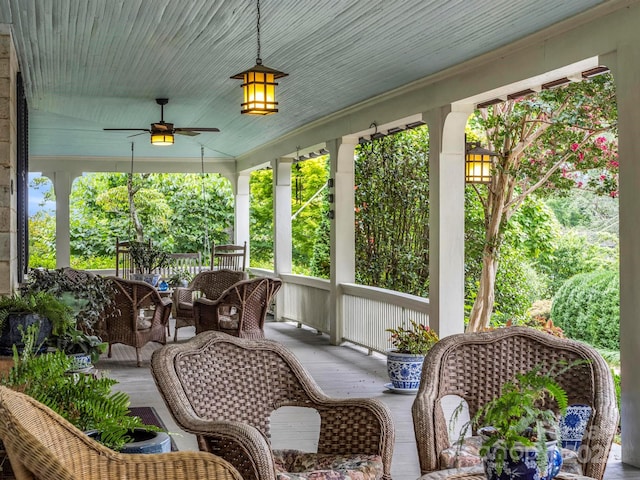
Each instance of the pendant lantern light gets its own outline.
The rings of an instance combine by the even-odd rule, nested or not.
[[[242,85],[244,97],[241,106],[241,113],[246,114],[266,115],[278,112],[276,97],[276,79],[287,76],[288,74],[262,65],[260,39],[260,0],[257,0],[257,52],[256,65],[248,70],[237,74],[231,77],[233,79],[238,79],[243,81]]]
[[[471,142],[466,144],[465,167],[465,179],[466,183],[479,184],[488,184],[491,180],[493,165],[493,160],[498,154],[482,147],[480,142]]]

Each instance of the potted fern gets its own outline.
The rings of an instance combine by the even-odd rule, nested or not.
[[[92,436],[114,450],[127,451],[127,444],[133,441],[139,433],[146,437],[152,432],[156,438],[158,448],[147,453],[157,453],[170,450],[170,440],[166,432],[161,432],[157,427],[145,425],[139,417],[129,415],[129,397],[125,392],[111,390],[117,381],[104,375],[76,373],[71,374],[67,373],[73,366],[73,360],[61,350],[53,351],[38,355],[30,348],[35,344],[38,334],[38,325],[28,326],[22,337],[25,348],[20,355],[15,347],[13,356],[14,364],[7,374],[0,378],[0,384],[23,392],[51,408],[80,429],[86,431]]]
[[[410,320],[410,328],[405,328],[404,325],[385,330],[391,334],[389,340],[394,348],[387,352],[387,369],[391,383],[384,386],[394,393],[416,393],[420,384],[423,363],[425,355],[438,340],[438,335],[429,326]]]
[[[555,441],[559,436],[559,414],[564,414],[568,402],[566,393],[554,379],[573,365],[560,364],[543,373],[541,366],[517,375],[514,379],[504,384],[501,395],[488,402],[462,427],[459,444],[461,444],[469,429],[480,434],[483,442],[479,452],[483,458],[485,471],[489,480],[507,480],[512,478],[550,480],[558,473],[562,464],[562,457]],[[454,418],[459,414],[464,405],[460,405],[454,414]]]

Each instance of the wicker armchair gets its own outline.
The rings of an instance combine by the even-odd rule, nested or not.
[[[264,338],[264,323],[272,299],[282,286],[282,280],[274,278],[259,277],[237,283],[229,288],[216,299],[202,298],[195,300],[193,309],[196,329],[196,334],[209,330],[221,331],[238,337],[251,338]]]
[[[364,475],[354,478],[369,479],[382,477],[389,480],[394,438],[394,429],[389,409],[383,403],[373,399],[331,399],[324,394],[295,357],[282,345],[270,340],[256,340],[233,337],[221,332],[210,331],[196,336],[182,344],[171,344],[156,350],[152,355],[151,368],[154,379],[177,424],[186,431],[196,435],[200,449],[223,457],[238,469],[244,480],[275,480],[286,473],[289,463],[283,464],[282,452],[272,451],[270,441],[270,415],[277,409],[284,406],[310,407],[318,411],[321,422],[317,454],[289,454],[288,458],[304,458],[322,462],[338,456],[361,459]],[[337,479],[344,478],[344,469],[341,474],[335,471],[328,478]],[[376,466],[374,475],[368,469],[374,462]],[[324,470],[338,470],[337,466],[322,468]],[[296,472],[295,478],[307,476]]]
[[[527,371],[537,365],[550,366],[559,361],[589,360],[584,364],[574,367],[557,379],[567,393],[570,405],[581,404],[589,405],[593,410],[580,449],[588,454],[578,456],[584,475],[601,480],[618,422],[618,412],[612,377],[608,365],[594,349],[584,343],[560,338],[526,327],[509,327],[487,332],[453,335],[438,342],[427,355],[424,362],[420,387],[412,408],[415,434],[422,474],[447,467],[440,465],[442,451],[450,447],[448,427],[441,405],[441,399],[448,394],[462,397],[467,403],[472,417],[479,407],[500,394],[501,386],[517,373]]]
[[[103,339],[109,343],[108,358],[112,357],[112,344],[119,343],[135,347],[136,351],[137,366],[140,367],[140,349],[148,342],[166,343],[166,332],[172,305],[171,299],[161,297],[154,287],[145,282],[124,279],[116,277],[108,277],[115,287],[115,299],[106,316],[105,329],[102,333]],[[144,318],[139,314],[144,313]]]
[[[76,480],[149,479],[178,480],[208,479],[217,480],[242,480],[238,472],[226,461],[209,453],[201,452],[180,452],[142,455],[120,454],[98,443],[47,407],[28,396],[0,386],[0,434],[17,480]]]
[[[205,298],[215,300],[228,288],[236,283],[248,278],[248,274],[244,271],[224,269],[222,270],[208,271],[204,271],[195,276],[188,287],[178,287],[174,289],[173,296],[174,316],[175,320],[174,341],[176,341],[178,329],[182,327],[195,325],[194,321],[193,298],[194,294],[200,294]]]

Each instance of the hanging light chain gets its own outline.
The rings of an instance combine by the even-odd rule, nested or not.
[[[257,28],[256,26],[257,32],[257,58],[256,62],[257,64],[261,64],[262,63],[261,56],[261,52],[260,31],[260,0],[257,0]]]

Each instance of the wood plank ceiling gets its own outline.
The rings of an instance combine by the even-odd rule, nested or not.
[[[10,24],[24,78],[31,116],[31,156],[61,155],[71,157],[130,156],[130,142],[135,140],[137,156],[198,157],[203,144],[209,157],[238,157],[302,125],[504,45],[595,6],[603,0],[349,0],[261,0],[262,57],[266,65],[291,74],[280,81],[280,113],[265,117],[239,115],[240,83],[228,77],[253,65],[256,57],[255,0],[0,0],[0,23]],[[130,133],[102,132],[105,127],[146,128],[161,117],[154,98],[169,97],[164,119],[178,126],[219,127],[222,133],[204,133],[194,137],[177,136],[175,146],[164,148],[150,146],[148,135],[129,138]]]

